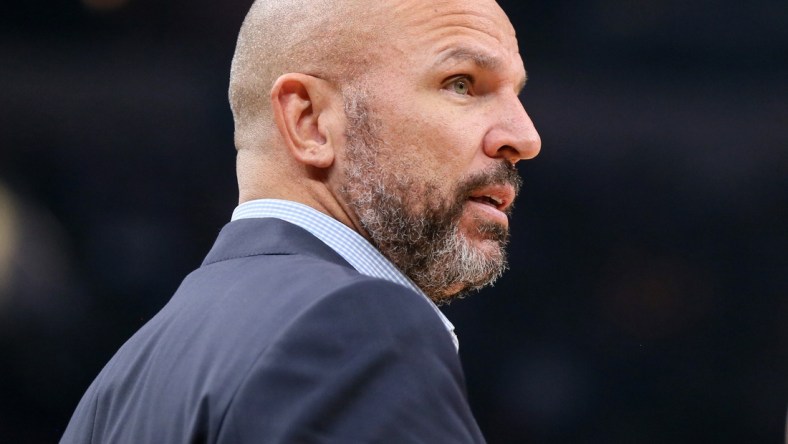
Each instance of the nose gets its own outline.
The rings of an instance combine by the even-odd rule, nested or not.
[[[511,94],[502,101],[498,101],[492,113],[494,122],[484,139],[484,150],[486,155],[493,158],[502,158],[513,164],[522,159],[530,159],[536,156],[541,148],[541,139],[535,127],[518,96]]]

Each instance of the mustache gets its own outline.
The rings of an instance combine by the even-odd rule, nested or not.
[[[455,195],[460,200],[465,200],[470,197],[472,192],[477,189],[487,186],[502,185],[508,185],[514,188],[516,198],[519,194],[523,181],[515,166],[507,161],[503,160],[498,163],[494,164],[486,170],[469,175],[460,182]]]

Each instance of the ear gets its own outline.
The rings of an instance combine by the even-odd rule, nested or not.
[[[335,156],[335,142],[339,140],[336,130],[336,102],[338,94],[329,82],[309,75],[298,73],[288,73],[279,77],[273,85],[270,97],[274,119],[280,133],[292,156],[300,163],[317,168],[328,168],[333,164]]]

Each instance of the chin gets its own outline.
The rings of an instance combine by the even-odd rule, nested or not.
[[[494,253],[501,254],[508,243],[509,237],[509,233],[508,226],[497,223],[484,222],[474,221],[471,227],[468,227],[462,230],[462,234],[469,243],[479,250],[486,253]]]
[[[504,247],[499,240],[487,237],[482,238],[470,238],[470,244],[480,257],[487,261],[499,261],[505,254]]]

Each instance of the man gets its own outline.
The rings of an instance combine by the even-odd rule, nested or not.
[[[541,141],[517,96],[526,78],[512,25],[494,0],[466,1],[452,0],[260,0],[253,5],[241,29],[231,71],[230,99],[235,121],[240,204],[201,267],[187,277],[169,303],[120,349],[86,392],[63,438],[63,442],[152,443],[177,442],[397,442],[452,443],[484,441],[467,403],[453,329],[434,304],[493,281],[506,266],[504,248],[508,234],[508,213],[520,183],[513,163],[537,155]]]

